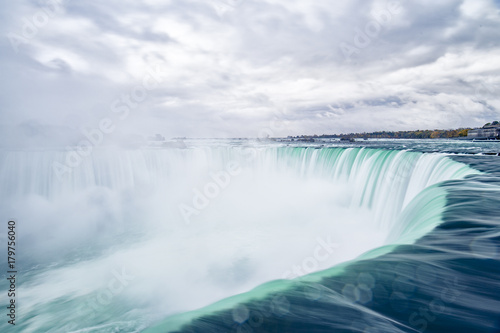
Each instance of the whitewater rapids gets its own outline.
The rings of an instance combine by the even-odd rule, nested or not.
[[[411,244],[440,224],[446,205],[447,191],[439,184],[482,173],[440,154],[427,154],[397,150],[355,148],[251,147],[217,146],[182,149],[96,150],[62,176],[55,173],[55,166],[66,163],[68,151],[2,152],[0,156],[0,190],[5,215],[17,220],[20,237],[21,284],[19,329],[24,332],[119,331],[140,332],[165,317],[194,310],[228,297],[249,291],[265,282],[309,276],[316,282],[329,273],[328,269],[357,258],[369,259],[382,255],[400,244]],[[254,296],[251,292],[239,298],[239,302]]]

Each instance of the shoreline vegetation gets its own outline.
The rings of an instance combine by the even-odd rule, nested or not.
[[[439,139],[462,138],[464,139],[468,137],[469,131],[474,130],[474,128],[458,128],[460,129],[442,130],[437,129],[433,130],[396,131],[381,131],[357,133],[312,135],[290,136],[286,139],[301,141],[305,141],[317,139],[339,139],[343,140],[364,139],[378,139],[382,138],[397,139]],[[500,122],[495,120],[494,122],[485,124],[482,128],[496,128],[500,127]]]
[[[341,138],[363,139],[376,138],[389,138],[412,139],[427,139],[450,138],[456,138],[467,137],[468,133],[473,128],[459,128],[461,129],[449,130],[427,130],[405,131],[379,131],[367,133],[368,132],[358,133],[336,134],[309,135],[293,136],[287,137],[290,139],[304,139]]]

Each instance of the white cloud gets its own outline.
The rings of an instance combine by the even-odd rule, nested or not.
[[[64,2],[62,10],[14,52],[7,37],[0,43],[3,80],[3,96],[0,102],[2,124],[14,130],[25,123],[74,129],[97,122],[109,114],[109,103],[139,84],[152,64],[161,63],[165,74],[163,81],[134,112],[132,116],[119,124],[118,132],[145,134],[160,132],[167,136],[254,136],[274,117],[278,109],[289,110],[282,118],[287,125],[278,135],[317,134],[332,132],[472,126],[499,114],[500,18],[498,2],[491,0],[404,1],[394,8],[395,1],[376,0],[366,1],[355,0],[307,2],[278,0],[202,1],[109,1]],[[4,5],[0,14],[3,33],[22,34],[23,24],[42,8],[26,0],[19,3]],[[343,42],[358,48],[347,62],[340,46]],[[366,31],[367,27],[376,27],[375,17],[382,23],[379,30]],[[381,15],[392,8],[399,9],[386,18]],[[366,46],[355,45],[364,38],[370,38]]]

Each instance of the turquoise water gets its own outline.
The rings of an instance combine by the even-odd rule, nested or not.
[[[65,163],[69,153],[56,151],[7,151],[0,153],[0,184],[5,216],[15,217],[19,228],[19,306],[17,332],[326,332],[333,331],[360,332],[470,331],[491,332],[498,330],[498,213],[498,157],[491,155],[499,144],[449,141],[386,140],[350,143],[324,142],[302,145],[234,140],[188,140],[186,149],[100,150],[85,158],[61,179],[54,174],[54,162]],[[0,329],[12,329],[4,322],[0,322]]]

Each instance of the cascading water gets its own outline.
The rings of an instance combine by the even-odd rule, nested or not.
[[[288,290],[292,282],[284,280],[249,291],[266,282],[303,276],[302,281],[319,281],[337,273],[350,259],[366,260],[382,256],[401,244],[411,244],[440,224],[447,204],[447,192],[441,183],[481,173],[443,155],[391,150],[354,148],[248,147],[217,146],[185,149],[97,150],[70,169],[58,174],[53,168],[67,163],[68,152],[3,152],[0,156],[0,189],[6,215],[15,217],[19,225],[22,271],[20,300],[23,318],[19,328],[27,332],[66,332],[90,329],[97,331],[140,331],[166,316],[193,310],[233,295],[248,292],[234,299],[165,323],[159,331],[178,329],[190,319],[224,310],[255,298],[265,299],[269,291]],[[359,300],[362,290],[354,286],[353,292]]]

